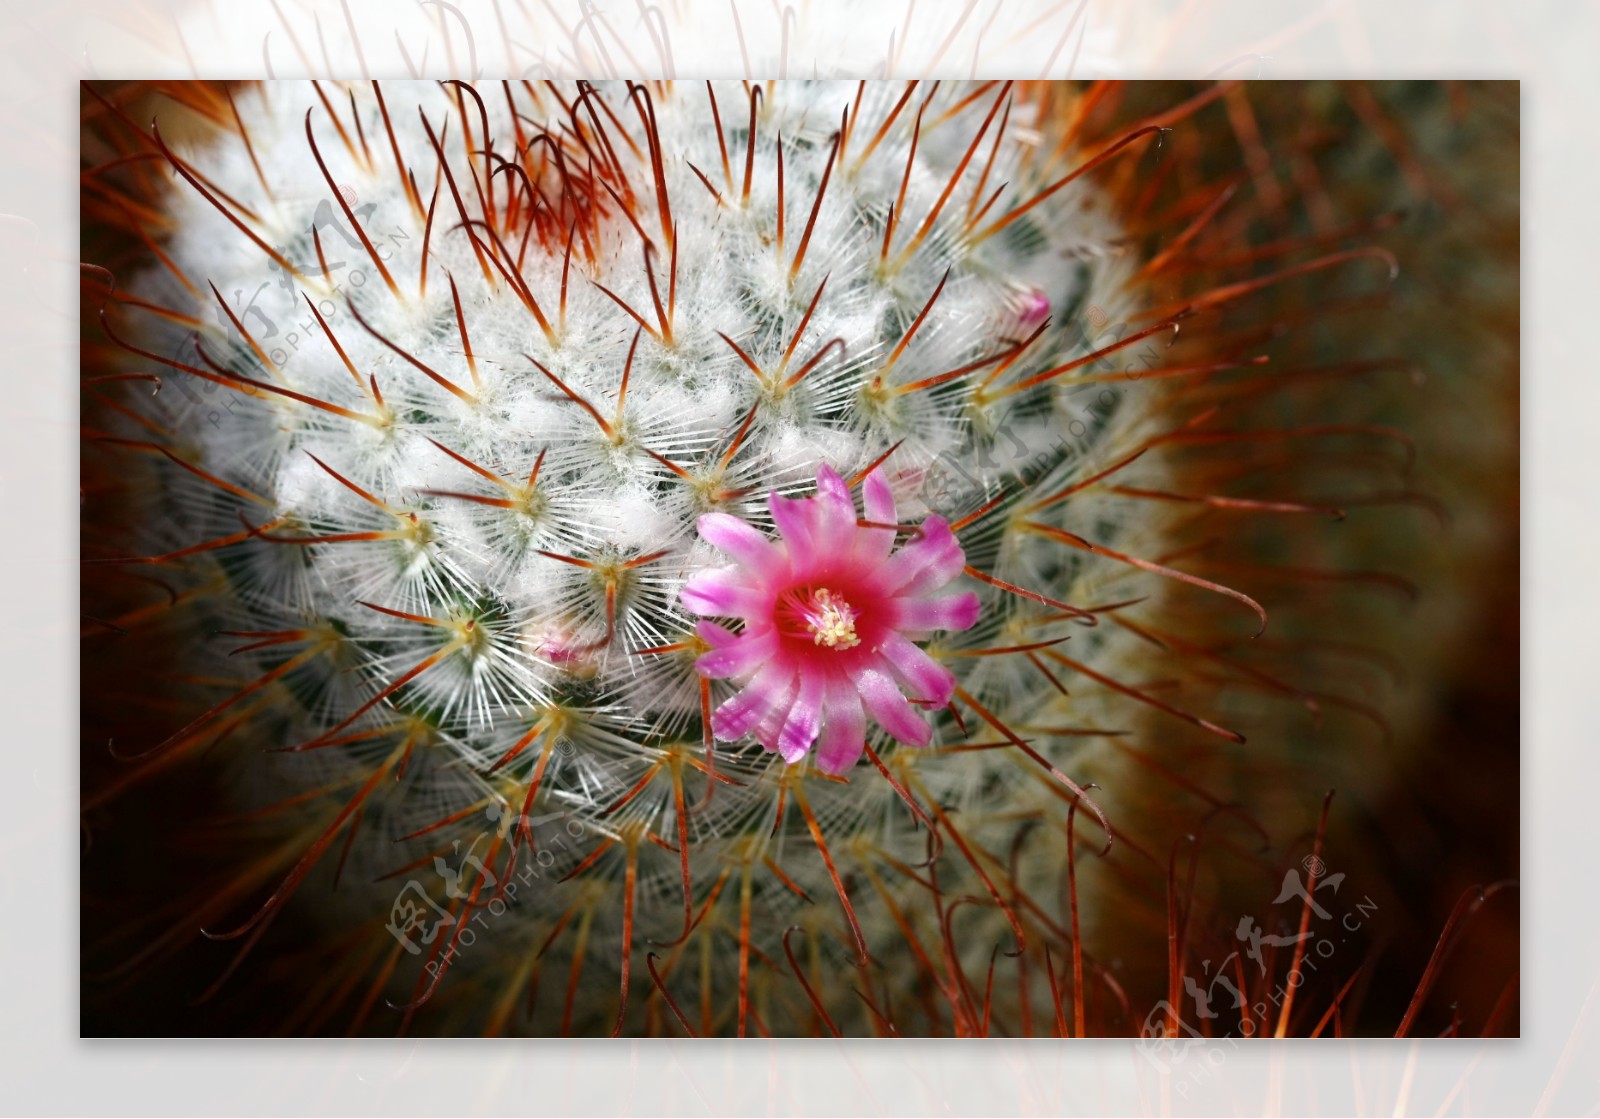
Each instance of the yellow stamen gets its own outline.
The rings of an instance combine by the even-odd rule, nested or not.
[[[814,644],[840,649],[852,648],[860,643],[854,625],[856,613],[844,598],[825,588],[818,588],[812,595],[812,608],[805,612],[808,627],[812,632]]]

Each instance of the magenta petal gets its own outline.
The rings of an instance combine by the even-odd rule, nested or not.
[[[787,702],[767,712],[751,733],[766,751],[774,753],[778,751],[779,738],[790,706]]]
[[[826,681],[824,672],[801,672],[797,694],[789,710],[777,743],[778,752],[791,764],[797,762],[807,753],[818,734],[822,720],[822,707]]]
[[[769,511],[791,558],[803,557],[812,547],[810,526],[805,499],[789,499],[774,492],[769,495]]]
[[[878,523],[895,524],[897,515],[896,507],[892,492],[884,476],[881,468],[875,468],[863,481],[863,504],[867,519]]]
[[[762,611],[770,600],[770,595],[752,582],[743,568],[734,567],[705,570],[695,573],[686,582],[680,592],[680,598],[686,608],[697,614],[723,616],[752,617]]]
[[[850,769],[864,750],[866,725],[861,700],[854,684],[848,676],[838,674],[828,681],[824,705],[824,717],[817,745],[817,763],[822,772],[838,775]]]
[[[818,467],[818,493],[809,503],[808,515],[812,544],[819,553],[819,558],[831,562],[836,562],[850,555],[855,546],[858,532],[856,508],[846,485],[836,472],[824,464]]]
[[[897,676],[906,686],[908,698],[937,706],[946,704],[954,692],[955,676],[946,668],[935,661],[923,650],[898,633],[885,637],[881,644],[881,652]]]
[[[965,630],[975,624],[980,612],[980,601],[976,593],[970,591],[934,598],[899,598],[892,600],[890,615],[892,625],[901,632],[928,633],[937,630]]]
[[[882,565],[873,577],[874,586],[885,594],[914,595],[938,589],[959,576],[965,565],[964,553],[944,519],[936,516],[929,516],[913,537]]]
[[[837,518],[848,518],[853,524],[855,517],[855,507],[848,488],[838,473],[826,464],[820,464],[817,471],[817,502]]]
[[[714,622],[703,620],[696,623],[695,628],[695,633],[715,649],[726,648],[740,641],[741,636]]]
[[[910,746],[925,746],[931,737],[931,728],[925,719],[910,704],[891,678],[886,666],[857,669],[853,674],[857,689],[868,711],[883,729],[898,741]]]
[[[729,514],[712,512],[701,515],[697,521],[697,530],[702,538],[737,561],[741,565],[761,574],[768,574],[781,565],[782,553],[763,535],[746,522]]]
[[[746,676],[770,661],[777,650],[779,638],[775,631],[768,630],[761,633],[741,635],[731,645],[713,649],[701,655],[695,662],[696,670],[704,677],[715,679]]]
[[[766,716],[785,702],[793,688],[796,669],[788,660],[767,663],[742,690],[719,706],[712,718],[713,731],[717,738],[726,741],[734,741],[745,736]]]
[[[880,469],[874,469],[863,482],[864,520],[879,525],[896,525],[897,513],[893,495]],[[857,560],[878,563],[888,556],[896,536],[894,528],[863,528],[858,531],[855,552]]]

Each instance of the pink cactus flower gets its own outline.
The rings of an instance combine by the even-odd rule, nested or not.
[[[712,648],[695,662],[702,677],[733,680],[741,689],[714,711],[711,728],[718,739],[732,742],[752,733],[763,746],[793,764],[817,744],[819,768],[834,775],[848,770],[864,752],[867,713],[894,739],[909,746],[927,745],[932,728],[918,708],[936,709],[948,703],[955,687],[954,675],[914,643],[935,631],[968,629],[978,619],[979,597],[971,591],[935,595],[963,573],[964,553],[944,518],[930,515],[896,552],[896,508],[889,486],[876,469],[863,483],[864,518],[859,520],[849,489],[837,473],[824,464],[818,468],[816,495],[805,499],[768,498],[780,539],[770,539],[736,516],[710,512],[697,520],[700,536],[736,561],[732,566],[699,572],[688,580],[680,597],[693,613],[743,620],[739,633],[711,621],[699,622],[696,631]]]

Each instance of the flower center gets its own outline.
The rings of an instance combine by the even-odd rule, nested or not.
[[[815,645],[836,649],[850,649],[861,643],[854,626],[859,612],[848,603],[842,595],[825,587],[788,590],[780,598],[780,614],[789,625],[784,627],[799,636],[810,635]]]

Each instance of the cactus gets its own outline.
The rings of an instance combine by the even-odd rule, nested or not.
[[[1281,400],[1234,309],[1268,287],[1340,277],[1350,291],[1381,286],[1389,259],[1361,247],[1217,280],[1181,251],[1229,198],[1197,157],[1177,160],[1181,189],[1154,200],[1173,159],[1166,133],[1216,97],[1207,93],[1130,123],[1106,112],[1103,86],[826,82],[265,84],[239,89],[182,86],[191,135],[126,124],[178,180],[121,212],[158,216],[151,267],[106,285],[105,335],[160,394],[108,414],[93,436],[148,472],[127,515],[136,549],[90,556],[105,571],[160,570],[196,708],[136,750],[148,770],[213,755],[224,801],[254,853],[188,920],[248,952],[287,908],[313,944],[349,946],[311,1004],[350,1002],[350,1030],[762,1033],[986,1033],[993,1021],[1136,1030],[1109,970],[1081,947],[1162,906],[1159,879],[1171,838],[1219,811],[1247,836],[1258,821],[1142,747],[1142,729],[1186,727],[1224,749],[1255,710],[1206,675],[1269,620],[1258,599],[1188,563],[1199,516],[1295,517],[1327,509],[1227,486],[1264,462],[1216,414]],[[1122,844],[1081,882],[1073,858]],[[994,990],[999,949],[1016,975]]]

